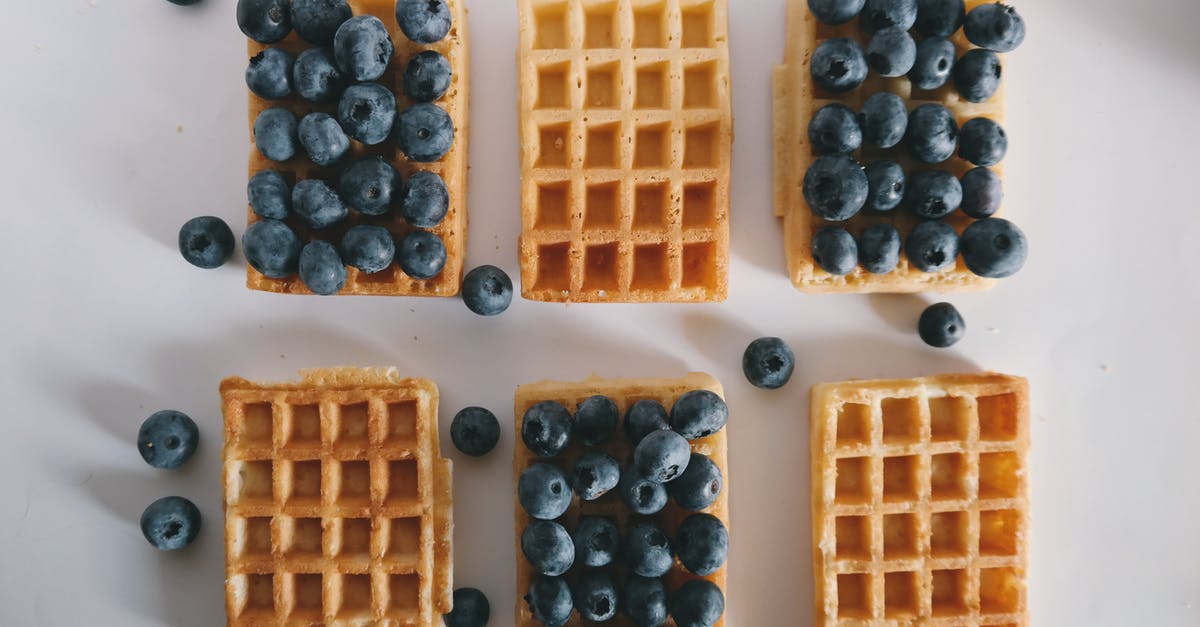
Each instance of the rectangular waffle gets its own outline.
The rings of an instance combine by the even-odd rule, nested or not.
[[[298,383],[259,384],[239,378],[224,379],[220,387],[224,417],[223,479],[226,545],[226,612],[229,625],[317,624],[430,625],[452,606],[452,514],[451,463],[439,456],[437,420],[438,389],[431,381],[401,378],[391,369],[331,369],[304,371]]]
[[[366,274],[347,266],[348,278],[340,295],[430,296],[453,296],[459,292],[464,264],[468,218],[466,206],[469,127],[468,103],[469,97],[468,32],[464,0],[447,0],[452,16],[452,29],[442,41],[429,45],[418,44],[406,38],[396,23],[393,0],[348,0],[355,15],[374,14],[387,26],[395,47],[395,52],[386,72],[377,82],[391,90],[397,100],[398,114],[412,103],[403,93],[402,78],[407,59],[424,50],[436,50],[449,60],[452,68],[452,83],[445,95],[435,103],[449,114],[455,129],[454,147],[440,160],[433,163],[410,162],[391,137],[379,145],[367,146],[353,139],[346,156],[335,167],[323,168],[311,162],[303,150],[298,150],[296,156],[283,163],[268,160],[253,145],[253,123],[260,112],[271,107],[283,107],[295,113],[298,119],[311,112],[325,112],[337,117],[337,103],[314,104],[294,94],[280,100],[265,100],[248,91],[250,136],[249,176],[270,168],[280,172],[291,186],[302,179],[321,178],[336,185],[339,169],[365,156],[380,156],[388,160],[405,179],[418,170],[428,170],[441,175],[449,192],[450,201],[447,215],[441,223],[430,231],[441,238],[447,250],[446,265],[440,274],[430,280],[416,280],[404,274],[396,264],[378,273]],[[337,245],[346,230],[359,224],[386,226],[398,239],[414,230],[396,211],[380,217],[366,216],[352,210],[344,223],[318,233],[293,216],[285,220],[305,242],[315,239],[326,239]],[[247,287],[252,290],[294,294],[311,294],[297,275],[284,279],[270,279],[247,265]],[[249,39],[248,50],[251,58],[267,47],[278,47],[294,55],[314,46],[293,33],[281,42],[265,45]],[[261,219],[248,208],[248,225]]]
[[[688,302],[725,300],[727,293],[731,149],[733,136],[726,0],[519,0],[520,24],[519,64],[523,226],[520,247],[523,297],[539,301],[594,302]]]
[[[574,413],[577,404],[592,395],[604,395],[613,400],[622,416],[630,405],[642,399],[656,400],[669,410],[678,397],[691,390],[708,390],[723,396],[721,384],[709,375],[694,373],[679,379],[604,379],[593,377],[579,383],[541,382],[519,386],[515,396],[515,430],[520,434],[522,417],[527,409],[538,402],[549,400],[557,401]],[[558,521],[572,533],[580,517],[585,515],[602,516],[614,520],[623,538],[629,525],[646,519],[654,520],[673,539],[678,526],[691,512],[682,510],[672,501],[659,513],[650,517],[636,516],[611,492],[595,501],[585,502],[576,497],[567,513]],[[723,474],[724,486],[717,500],[705,512],[721,520],[728,530],[730,524],[728,498],[730,484],[727,451],[726,428],[710,436],[691,442],[693,452],[709,456]],[[516,627],[534,627],[542,624],[533,618],[523,598],[535,573],[521,554],[520,540],[523,530],[532,521],[514,496],[516,519],[517,571]],[[632,449],[625,437],[617,436],[602,450],[616,459],[624,469],[632,461]],[[685,582],[699,577],[688,572],[677,562],[663,579],[669,595]],[[518,440],[514,453],[514,479],[519,478],[524,469],[540,461]],[[567,470],[584,451],[582,444],[572,443],[564,453],[552,461]],[[726,592],[727,565],[705,578]],[[621,612],[608,623],[614,627],[634,627],[627,615]],[[566,626],[577,627],[585,623],[576,611]],[[615,577],[620,587],[626,575],[620,568]],[[714,627],[723,627],[725,620],[723,616]],[[665,625],[676,627],[672,618]],[[569,581],[577,569],[566,575]]]
[[[927,273],[910,266],[903,254],[898,268],[887,274],[870,274],[860,266],[845,277],[828,274],[812,261],[811,241],[815,232],[832,224],[814,215],[801,193],[804,176],[815,157],[806,134],[812,115],[823,106],[836,102],[858,111],[869,96],[882,91],[893,92],[905,99],[911,109],[929,102],[944,105],[954,114],[959,125],[974,117],[986,117],[1003,123],[1005,97],[1003,84],[989,101],[977,104],[961,99],[951,82],[934,91],[913,90],[907,77],[885,78],[871,71],[863,86],[844,94],[831,94],[814,85],[808,60],[818,45],[829,38],[848,37],[866,47],[869,37],[855,20],[839,26],[823,25],[810,14],[805,0],[788,0],[786,62],[774,68],[775,182],[776,215],[782,218],[789,275],[796,288],[804,292],[891,293],[980,290],[992,287],[996,281],[973,275],[959,258],[956,266],[939,273]],[[960,176],[974,166],[955,155],[943,164],[932,166],[915,162],[900,147],[886,151],[866,145],[854,155],[863,165],[883,156],[894,159],[910,174],[924,168],[941,168]],[[904,239],[919,219],[902,206],[886,213],[866,210],[841,224],[857,238],[864,228],[880,223],[894,224]],[[958,210],[944,220],[960,232],[972,221]],[[953,37],[958,56],[971,47],[960,30]],[[994,0],[966,0],[967,9]],[[994,166],[990,169],[1002,176],[1001,167]]]
[[[811,431],[813,550],[816,625],[1028,625],[1026,590],[1029,519],[1027,456],[1029,444],[1028,384],[1024,379],[996,374],[936,376],[922,379],[821,384],[812,388]]]

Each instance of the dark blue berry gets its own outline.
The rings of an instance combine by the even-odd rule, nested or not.
[[[662,484],[640,476],[636,469],[631,467],[623,472],[617,488],[617,492],[621,499],[635,514],[646,515],[656,514],[664,508],[668,501],[668,493],[666,487]]]
[[[900,235],[897,229],[889,224],[877,224],[865,229],[860,236],[858,245],[859,255],[859,262],[867,272],[874,274],[886,274],[895,269],[899,263],[902,244]]]
[[[411,160],[419,162],[435,162],[442,158],[451,148],[454,140],[455,130],[450,116],[442,109],[436,105],[428,103],[419,103],[411,106],[399,115],[396,126],[396,138],[400,148]]]
[[[980,47],[1000,52],[1012,52],[1023,42],[1025,35],[1024,21],[1013,7],[997,2],[975,7],[966,17],[963,25],[964,33],[970,42]]]
[[[582,500],[587,501],[595,500],[617,487],[621,473],[618,462],[609,455],[596,452],[587,452],[577,460],[571,474],[572,487]]]
[[[306,179],[297,182],[292,191],[292,204],[294,213],[315,229],[322,229],[327,228],[345,220],[348,215],[348,209],[331,185],[322,180],[316,179]]]
[[[144,460],[153,467],[163,469],[171,469],[178,468],[194,454],[199,442],[199,431],[194,421],[184,413],[172,410],[162,410],[153,414],[144,421],[138,433],[138,449]]]
[[[474,313],[481,316],[496,316],[506,311],[512,302],[513,294],[513,284],[511,278],[500,268],[490,265],[484,265],[476,268],[467,273],[462,283],[462,298],[467,307]]]
[[[624,425],[625,434],[631,445],[635,446],[649,433],[659,430],[669,430],[668,413],[661,403],[650,399],[643,399],[636,402],[628,408],[625,416]]]
[[[691,450],[687,440],[681,435],[673,431],[656,431],[643,438],[634,450],[634,471],[644,478],[661,483],[666,483],[674,480],[685,470],[690,460]]]
[[[931,90],[939,88],[949,80],[954,70],[956,50],[953,42],[941,37],[923,39],[917,46],[914,64],[909,73],[909,78],[914,89],[923,90]]]
[[[352,11],[346,0],[292,0],[291,16],[292,24],[298,35],[309,42],[318,45],[328,45],[332,43],[339,27],[352,17]]]
[[[965,5],[964,0],[917,0],[917,18],[915,24],[915,28],[918,33],[926,38],[937,37],[949,37],[955,33],[962,24],[965,17]]]
[[[398,201],[403,185],[400,176],[392,165],[382,158],[377,156],[360,159],[345,169],[340,176],[338,188],[343,200],[351,207],[363,214],[374,216],[385,215],[391,211],[393,203]]]
[[[449,207],[449,193],[443,180],[437,173],[426,171],[418,171],[411,175],[404,189],[401,205],[401,214],[410,225],[420,228],[434,228],[444,219]]]
[[[260,43],[267,44],[278,42],[286,37],[291,30],[291,17],[289,7],[289,0],[238,0],[236,10],[236,16],[239,27],[246,36]]]
[[[201,514],[197,507],[188,499],[177,496],[168,496],[155,501],[144,510],[140,520],[140,526],[144,536],[158,550],[179,550],[189,545],[196,539],[201,527]]]
[[[728,421],[729,411],[725,401],[717,394],[708,390],[694,390],[683,394],[674,403],[670,413],[670,423],[673,430],[689,440],[694,440],[706,437],[720,431]]]
[[[628,580],[624,589],[624,609],[626,613],[637,627],[660,627],[666,623],[668,612],[667,598],[665,587],[660,579],[632,576]]]
[[[452,19],[448,4],[443,0],[397,0],[395,7],[396,20],[399,26],[406,37],[415,42],[423,44],[431,44],[439,41],[447,35],[451,27]]]
[[[881,148],[891,148],[900,143],[904,137],[908,122],[908,111],[902,98],[890,92],[881,92],[873,95],[865,102],[858,118],[866,141]]]
[[[412,57],[406,66],[403,77],[403,84],[405,95],[416,102],[430,102],[440,99],[451,86],[452,70],[449,60],[438,52],[431,50],[426,50]]]
[[[387,29],[381,20],[371,15],[358,15],[347,20],[337,29],[333,42],[333,49],[337,64],[343,75],[356,82],[366,82],[378,80],[386,71],[394,51],[394,46]]]
[[[999,210],[1003,197],[1002,183],[999,177],[992,171],[984,167],[976,167],[964,174],[961,180],[963,191],[963,201],[961,207],[965,214],[976,219],[989,217]]]
[[[912,266],[924,272],[930,273],[942,271],[955,265],[958,252],[959,241],[957,233],[951,226],[939,221],[928,221],[917,224],[909,234],[904,245],[907,258]]]
[[[264,110],[257,117],[254,124],[254,140],[257,148],[268,159],[279,162],[287,161],[295,155],[298,141],[297,132],[298,122],[296,116],[286,109],[276,107]]]
[[[959,156],[977,166],[992,166],[1001,162],[1006,154],[1008,145],[1006,133],[1002,127],[993,120],[981,117],[972,119],[964,123],[960,131],[959,150]]]
[[[178,237],[178,246],[181,254],[188,263],[203,269],[212,269],[222,266],[232,255],[235,244],[233,232],[225,221],[217,217],[205,216],[191,219],[181,227]]]
[[[792,350],[780,337],[764,337],[755,340],[745,349],[742,360],[743,373],[751,384],[762,389],[777,389],[785,385],[790,379],[794,371],[795,359]]]
[[[359,225],[349,229],[345,234],[340,245],[340,252],[346,264],[368,274],[373,274],[384,270],[392,264],[396,251],[394,239],[389,231],[384,227],[371,225]]]
[[[608,621],[616,615],[618,607],[618,595],[616,585],[611,575],[604,571],[588,571],[580,575],[577,581],[574,596],[575,605],[584,620],[600,622]]]
[[[335,246],[327,241],[319,240],[313,240],[303,247],[299,260],[299,275],[301,280],[309,290],[318,295],[333,295],[342,290],[347,279],[348,272]]]
[[[990,99],[1000,87],[1002,75],[1002,65],[999,57],[994,51],[977,48],[965,52],[953,67],[953,78],[955,87],[963,99],[975,103],[981,103]]]
[[[482,591],[474,588],[461,588],[454,591],[453,596],[453,610],[442,617],[446,627],[485,627],[490,619],[490,603]]]
[[[914,25],[918,13],[916,0],[866,0],[864,7],[860,15],[860,23],[866,32],[871,33],[894,27],[906,32]]]
[[[923,163],[932,164],[944,162],[953,155],[957,146],[958,134],[958,126],[953,114],[944,106],[937,104],[926,104],[918,107],[910,113],[906,137],[906,142],[911,155]]]
[[[643,521],[632,526],[627,533],[623,547],[623,553],[626,563],[635,575],[645,577],[659,577],[669,572],[674,560],[674,554],[668,535],[653,522]]]
[[[808,0],[808,6],[812,14],[821,22],[828,25],[839,25],[848,22],[861,13],[866,0]]]
[[[867,176],[857,162],[845,155],[826,155],[817,158],[806,172],[803,183],[803,195],[815,215],[828,221],[844,221],[856,215],[865,205],[869,190]]]
[[[548,520],[533,520],[523,531],[520,544],[523,555],[533,569],[540,574],[559,577],[569,571],[575,560],[575,545],[570,535],[562,525]]]
[[[912,37],[907,31],[897,27],[889,27],[878,31],[869,41],[866,52],[869,65],[878,74],[885,77],[897,77],[906,75],[914,66],[916,54],[916,44]]]
[[[588,567],[604,567],[613,562],[620,545],[620,538],[618,529],[614,523],[607,518],[595,516],[586,516],[581,518],[575,532],[574,540],[575,562]]]
[[[974,274],[988,278],[1005,278],[1017,273],[1024,265],[1028,252],[1028,243],[1025,235],[1017,226],[1002,218],[987,218],[974,222],[963,231],[960,245],[964,263]]]
[[[676,533],[675,544],[676,551],[681,563],[691,572],[697,575],[706,576],[715,572],[723,566],[727,558],[729,538],[728,531],[719,519],[709,514],[701,513],[691,515],[681,523]]]
[[[570,617],[574,608],[570,590],[566,582],[560,578],[538,575],[533,578],[529,591],[524,598],[534,619],[550,627],[558,627],[565,623]]]
[[[566,408],[556,401],[542,401],[528,408],[523,415],[521,430],[522,439],[527,448],[536,456],[546,458],[555,457],[564,451],[571,441],[572,419]]]
[[[573,438],[587,446],[595,446],[606,443],[614,437],[620,418],[619,410],[616,405],[610,398],[600,395],[594,395],[577,404]]]
[[[443,269],[447,260],[447,252],[443,241],[435,234],[425,231],[417,230],[404,237],[397,246],[396,259],[401,269],[409,276],[415,279],[424,280],[436,277]]]
[[[832,93],[841,93],[849,91],[861,85],[868,73],[868,65],[862,47],[853,40],[845,38],[834,38],[822,42],[813,53],[810,62],[810,69],[815,83],[820,87]]]
[[[693,453],[686,469],[678,478],[667,485],[668,493],[680,507],[686,510],[699,511],[707,508],[715,502],[720,494],[723,484],[723,476],[718,466],[708,456],[698,453]]]
[[[906,198],[906,206],[918,217],[929,219],[940,219],[955,211],[962,202],[962,189],[959,180],[952,174],[944,170],[924,170],[915,174],[910,181]]]
[[[342,74],[336,63],[332,50],[328,48],[310,48],[301,53],[297,59],[293,68],[293,81],[295,90],[302,98],[315,103],[329,103],[337,101],[343,86]]]
[[[268,219],[256,222],[248,227],[242,237],[242,248],[248,263],[257,271],[268,278],[277,279],[287,278],[297,272],[302,243],[293,230],[281,221]]]
[[[249,181],[247,187],[247,192],[249,203],[254,213],[261,217],[281,220],[287,217],[291,207],[291,191],[285,179],[279,172],[268,170],[257,172]]]
[[[866,206],[871,209],[879,211],[890,211],[900,205],[906,192],[906,178],[903,168],[894,161],[885,159],[873,162],[866,167],[865,171],[868,181],[868,198]]]
[[[527,513],[534,518],[545,520],[553,520],[563,515],[567,510],[572,500],[572,493],[567,476],[559,467],[545,463],[537,463],[525,469],[518,480],[518,500]]]
[[[376,83],[367,83],[352,86],[346,89],[341,98],[338,107],[338,118],[345,132],[351,137],[365,144],[375,145],[387,140],[395,123],[397,109],[395,96],[386,88]]]
[[[246,84],[253,93],[264,99],[275,100],[288,96],[292,90],[292,76],[295,59],[290,53],[278,48],[267,48],[250,59],[245,74]]]
[[[918,332],[922,340],[928,345],[938,348],[947,348],[957,343],[965,335],[966,327],[962,316],[952,304],[944,302],[929,306],[921,315],[918,324]]]
[[[453,418],[450,432],[452,441],[457,449],[464,454],[475,457],[480,457],[490,452],[497,445],[500,435],[500,427],[497,417],[490,410],[480,407],[468,407],[459,411]]]
[[[349,139],[337,121],[331,116],[325,113],[315,112],[307,115],[301,120],[298,129],[298,136],[301,145],[309,156],[311,161],[319,166],[327,167],[339,162],[349,149]]]
[[[850,108],[838,103],[831,103],[820,108],[813,116],[808,127],[808,137],[813,150],[818,154],[848,154],[862,146],[863,134],[854,112]]]
[[[812,258],[816,264],[831,275],[842,276],[849,274],[854,270],[858,262],[858,255],[857,244],[852,236],[846,229],[839,227],[824,227],[815,233],[812,240]]]
[[[672,597],[670,605],[670,611],[678,627],[712,627],[720,618],[724,612],[725,600],[720,588],[708,580],[700,579],[689,581],[681,586]]]

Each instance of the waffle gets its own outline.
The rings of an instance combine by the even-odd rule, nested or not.
[[[388,160],[405,179],[415,171],[426,170],[440,174],[446,184],[450,198],[448,213],[438,226],[429,230],[441,238],[447,248],[447,262],[442,272],[430,280],[416,280],[404,274],[395,263],[379,273],[367,274],[347,265],[348,277],[340,295],[435,296],[453,296],[459,292],[466,250],[467,217],[468,91],[469,82],[468,39],[465,0],[447,0],[453,16],[452,29],[443,40],[431,45],[421,45],[408,40],[399,29],[394,12],[395,0],[348,0],[355,15],[370,14],[380,18],[388,28],[395,46],[395,52],[386,72],[377,82],[390,89],[397,98],[398,113],[412,104],[403,94],[402,77],[408,59],[422,50],[437,50],[451,62],[453,77],[449,91],[435,103],[447,111],[455,125],[454,147],[440,160],[433,163],[414,163],[407,158],[392,138],[378,145],[368,146],[352,139],[350,150],[336,167],[322,168],[311,162],[303,150],[298,150],[296,156],[283,163],[268,160],[251,144],[248,175],[270,169],[280,172],[291,186],[301,179],[315,178],[327,180],[336,186],[340,169],[364,156],[380,156]],[[303,241],[326,239],[337,245],[346,230],[359,224],[386,226],[398,239],[414,230],[395,210],[386,216],[372,217],[351,210],[349,217],[339,225],[317,232],[293,215],[286,220]],[[295,113],[298,119],[311,112],[325,112],[337,117],[337,103],[315,104],[293,94],[282,100],[265,100],[248,91],[250,136],[253,140],[253,123],[260,112],[271,107],[283,107]],[[297,275],[278,280],[266,277],[247,265],[247,287],[252,290],[294,294],[311,294]],[[296,55],[313,46],[293,32],[281,42],[265,45],[249,40],[248,50],[251,58],[267,47],[277,47]],[[248,208],[248,224],[261,219]]]
[[[452,607],[452,516],[451,463],[439,457],[436,385],[426,380],[400,378],[393,370],[336,369],[305,371],[298,383],[260,384],[233,377],[220,383],[225,422],[223,473],[226,544],[226,608],[229,625],[429,625]]]
[[[951,375],[911,380],[819,384],[812,389],[811,438],[815,601],[816,625],[1028,625],[1025,578],[1028,552],[1029,502],[1026,476],[1029,435],[1027,382],[1019,377],[988,375]]]
[[[560,402],[573,413],[577,403],[593,395],[606,395],[614,401],[622,417],[630,405],[642,399],[657,400],[669,410],[677,398],[688,391],[703,389],[722,394],[722,386],[710,375],[694,373],[680,379],[645,379],[609,380],[593,377],[578,383],[543,382],[519,386],[515,396],[516,433],[520,433],[522,417],[528,408],[540,401],[551,400]],[[623,538],[628,527],[641,520],[652,519],[673,539],[679,525],[691,512],[678,508],[673,500],[658,514],[649,517],[635,516],[616,495],[611,493],[594,501],[584,502],[577,497],[559,522],[572,532],[580,517],[586,515],[601,516],[614,520]],[[717,433],[691,443],[693,452],[709,456],[722,472],[724,484],[718,499],[704,512],[719,518],[729,530],[728,494],[730,485],[727,455],[726,428]],[[532,627],[541,625],[531,614],[523,598],[535,573],[524,558],[520,548],[520,536],[531,520],[514,496],[516,517],[517,573],[516,627]],[[632,448],[622,435],[617,435],[604,451],[615,458],[623,468],[632,462]],[[663,579],[669,596],[688,580],[701,578],[688,572],[677,562]],[[518,440],[514,454],[514,478],[518,478],[525,468],[540,461]],[[566,451],[551,461],[568,470],[585,450],[581,444],[573,443]],[[713,574],[705,577],[725,592],[727,564]],[[615,627],[634,627],[624,612],[618,612],[617,616],[606,624]],[[614,577],[622,588],[627,574],[618,558]],[[565,625],[575,627],[586,623],[576,611]],[[566,577],[570,582],[579,569],[574,567]],[[725,620],[723,616],[715,627],[723,627]],[[675,627],[674,619],[668,619],[667,626]]]
[[[523,226],[520,247],[523,297],[539,301],[594,302],[687,302],[724,300],[727,294],[731,147],[733,137],[726,0],[519,0],[520,24],[519,64]]]
[[[911,109],[930,102],[946,106],[955,116],[959,125],[974,117],[987,117],[1003,124],[1005,94],[1004,84],[988,102],[974,104],[960,98],[951,81],[934,91],[914,90],[906,77],[886,78],[871,72],[863,86],[845,94],[831,94],[814,85],[808,61],[819,43],[834,37],[848,37],[866,47],[870,37],[860,29],[857,19],[840,26],[823,25],[811,15],[804,0],[788,0],[786,62],[774,68],[775,182],[776,215],[782,218],[789,276],[799,291],[811,292],[878,293],[944,292],[989,289],[996,282],[971,274],[960,258],[954,267],[938,273],[927,273],[910,266],[903,254],[898,268],[887,274],[874,275],[859,267],[844,277],[829,274],[814,263],[810,246],[815,231],[832,224],[844,227],[857,237],[868,226],[881,223],[892,223],[904,238],[920,219],[902,207],[885,213],[865,210],[844,223],[830,223],[814,215],[801,193],[804,176],[815,157],[809,144],[807,127],[815,111],[835,101],[858,111],[869,96],[885,90],[903,97]],[[974,166],[956,155],[943,164],[932,166],[911,160],[903,149],[882,150],[866,145],[854,155],[863,164],[885,156],[895,160],[910,174],[921,169],[941,168],[960,176]],[[959,210],[944,220],[960,232],[973,221]],[[960,30],[953,37],[958,56],[971,47]],[[994,0],[965,0],[968,9]],[[1001,167],[994,166],[990,169],[1002,176]]]

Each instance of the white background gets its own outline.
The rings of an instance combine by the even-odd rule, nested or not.
[[[219,381],[224,375],[289,379],[301,367],[393,364],[406,374],[433,378],[441,386],[443,451],[455,460],[457,584],[483,588],[493,603],[493,625],[510,625],[515,598],[511,507],[512,393],[518,384],[549,377],[672,376],[698,369],[722,379],[729,397],[733,523],[729,619],[733,627],[807,624],[812,616],[806,394],[814,381],[988,369],[1029,376],[1034,396],[1032,607],[1035,625],[1200,625],[1200,421],[1195,404],[1200,346],[1200,209],[1197,205],[1200,92],[1200,5],[1193,0],[1019,2],[1030,36],[1008,62],[1010,152],[1006,163],[1007,211],[1033,241],[1028,267],[990,293],[950,297],[965,314],[970,333],[953,351],[926,349],[913,332],[922,297],[802,296],[787,283],[779,225],[772,216],[769,68],[783,57],[784,0],[731,0],[736,125],[731,294],[727,304],[698,306],[569,306],[517,302],[499,319],[477,319],[457,300],[283,297],[246,291],[240,256],[222,270],[203,272],[181,261],[174,242],[179,225],[195,215],[222,215],[240,236],[245,215],[245,47],[228,0],[185,9],[160,0],[5,1],[0,22],[0,265],[3,269],[0,446],[0,625],[214,625],[223,623]],[[472,115],[469,266],[495,262],[515,276],[519,224],[515,70],[516,8],[512,0],[471,1]],[[199,422],[203,444],[196,458],[176,473],[152,470],[137,455],[134,436],[143,417],[160,408],[183,409]],[[197,502],[206,525],[194,547],[176,554],[158,554],[142,538],[136,520],[147,503],[172,493]],[[757,391],[740,376],[740,355],[750,339],[767,334],[786,337],[799,357],[797,376],[782,392]],[[463,459],[448,442],[449,419],[468,403],[491,407],[506,426],[497,451],[480,461]]]

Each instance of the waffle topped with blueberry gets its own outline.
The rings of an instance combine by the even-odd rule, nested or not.
[[[1022,268],[1027,252],[1027,239],[1017,226],[997,215],[1002,199],[1001,164],[1009,142],[1004,130],[1003,54],[1016,48],[1024,38],[1024,22],[1012,7],[978,0],[789,0],[786,60],[774,72],[776,144],[776,214],[782,218],[790,277],[799,290],[811,292],[911,292],[985,289]]]

